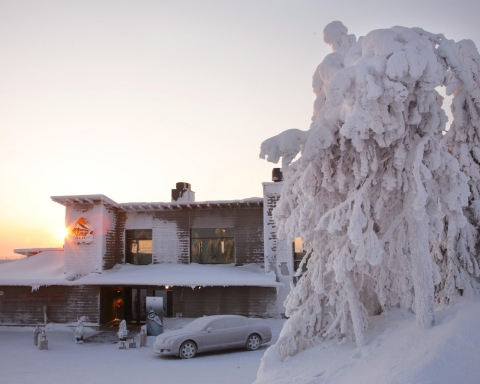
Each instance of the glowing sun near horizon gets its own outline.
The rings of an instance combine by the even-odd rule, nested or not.
[[[61,227],[57,229],[55,235],[56,233],[56,238],[62,242],[62,246],[64,242],[64,241],[68,234],[68,229],[64,227]]]

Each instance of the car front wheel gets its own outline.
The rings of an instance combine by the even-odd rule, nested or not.
[[[182,359],[188,359],[192,358],[196,355],[197,349],[196,345],[194,342],[190,341],[186,341],[180,346],[179,355]]]
[[[261,341],[260,337],[256,334],[253,334],[249,336],[247,340],[247,349],[252,351],[256,350],[260,347]]]

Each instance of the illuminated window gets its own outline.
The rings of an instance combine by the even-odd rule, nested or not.
[[[152,263],[152,229],[145,229],[143,230],[126,230],[126,263],[138,265],[144,265]]]
[[[299,267],[302,260],[306,254],[302,240],[298,237],[299,238],[295,238],[293,245],[294,251],[294,270],[297,271]],[[306,262],[302,267],[302,272],[304,272],[307,270],[306,266]]]
[[[230,263],[234,263],[234,258],[235,254],[234,249],[234,229],[230,228],[217,228],[213,229],[191,229],[191,262],[194,263],[209,264]]]

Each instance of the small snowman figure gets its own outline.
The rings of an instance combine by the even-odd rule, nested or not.
[[[87,321],[87,317],[86,316],[82,316],[78,321],[76,328],[75,326],[74,334],[76,343],[83,343],[84,333],[84,327],[83,323]]]
[[[119,349],[126,349],[125,341],[126,341],[128,336],[128,332],[125,319],[124,321],[123,319],[119,325],[119,329],[117,333],[117,335],[120,341],[121,341],[121,346],[120,344]]]

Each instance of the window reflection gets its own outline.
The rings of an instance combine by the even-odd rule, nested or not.
[[[297,271],[300,265],[302,260],[306,254],[306,252],[304,249],[304,245],[300,237],[296,237],[294,241],[293,248],[294,246],[294,270]],[[306,263],[305,263],[302,268],[302,272],[304,272],[307,270]]]
[[[234,263],[234,229],[230,228],[216,228],[214,229],[191,229],[191,262],[194,263],[208,264],[227,263]]]
[[[152,229],[145,229],[143,230],[126,230],[126,263],[138,265],[152,264]]]

